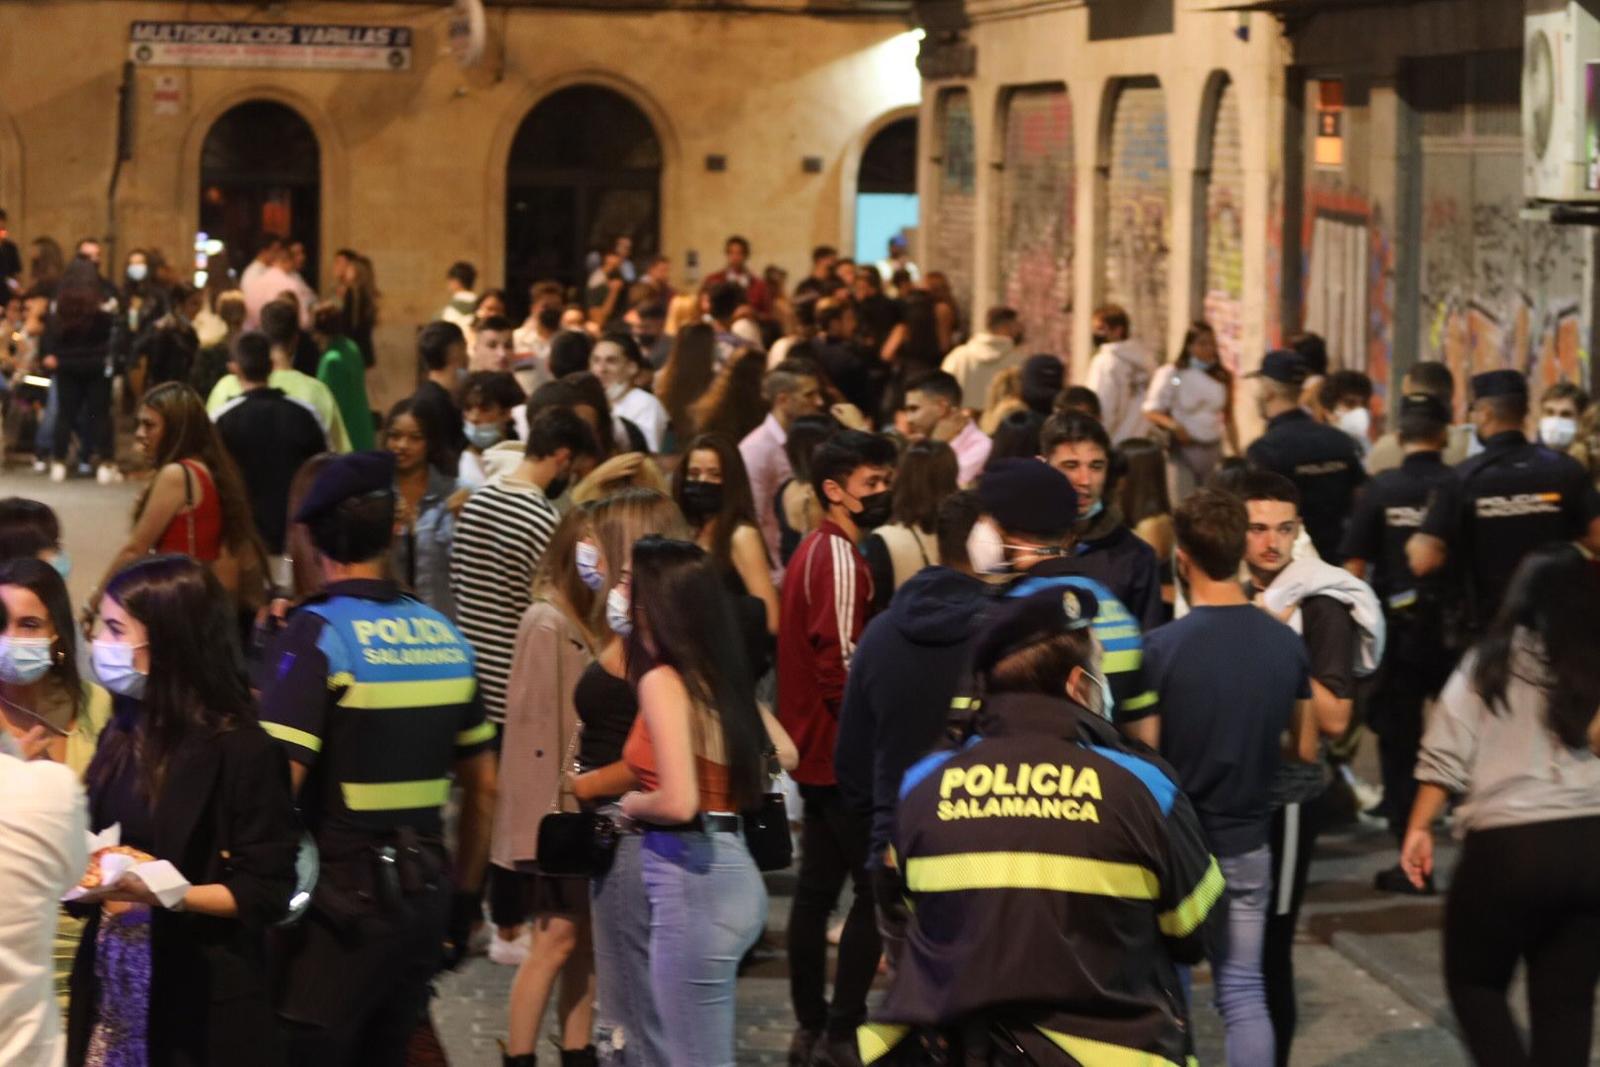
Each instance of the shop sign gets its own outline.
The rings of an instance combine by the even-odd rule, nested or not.
[[[392,71],[410,70],[413,36],[409,27],[221,22],[137,21],[130,25],[129,58],[143,66],[160,66]]]

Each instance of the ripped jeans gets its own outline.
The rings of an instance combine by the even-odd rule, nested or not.
[[[650,910],[642,873],[642,836],[627,832],[620,837],[611,866],[605,874],[590,881],[592,931],[597,984],[594,1039],[599,1062],[614,1067],[654,1067],[668,1062],[666,1039],[648,979],[650,971]]]

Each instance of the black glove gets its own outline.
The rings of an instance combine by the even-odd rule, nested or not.
[[[472,930],[482,919],[481,893],[458,890],[452,894],[449,923],[447,928],[443,962],[444,969],[456,971],[467,956]]]

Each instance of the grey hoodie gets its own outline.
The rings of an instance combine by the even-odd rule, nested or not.
[[[950,352],[943,361],[942,369],[956,378],[962,389],[962,403],[965,408],[981,411],[985,408],[989,389],[994,379],[1005,370],[1022,365],[1024,355],[1009,337],[984,332],[976,335]]]
[[[1126,439],[1146,436],[1151,427],[1143,412],[1143,405],[1156,365],[1152,355],[1142,342],[1132,339],[1102,344],[1090,362],[1086,383],[1098,396],[1102,410],[1102,422],[1114,444]]]

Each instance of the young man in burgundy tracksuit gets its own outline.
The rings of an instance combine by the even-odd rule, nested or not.
[[[826,512],[818,528],[804,539],[785,570],[778,648],[778,716],[800,751],[800,763],[793,773],[804,801],[801,861],[787,935],[792,1000],[799,1027],[790,1049],[789,1064],[852,1067],[858,1063],[854,1031],[865,1019],[865,1001],[881,953],[867,868],[870,822],[840,800],[833,763],[838,715],[855,646],[868,619],[873,590],[870,572],[857,546],[864,533],[888,520],[896,450],[889,439],[847,430],[817,448],[812,464],[813,487]],[[826,999],[827,923],[847,876],[854,881],[855,898],[841,935],[832,1007]]]

